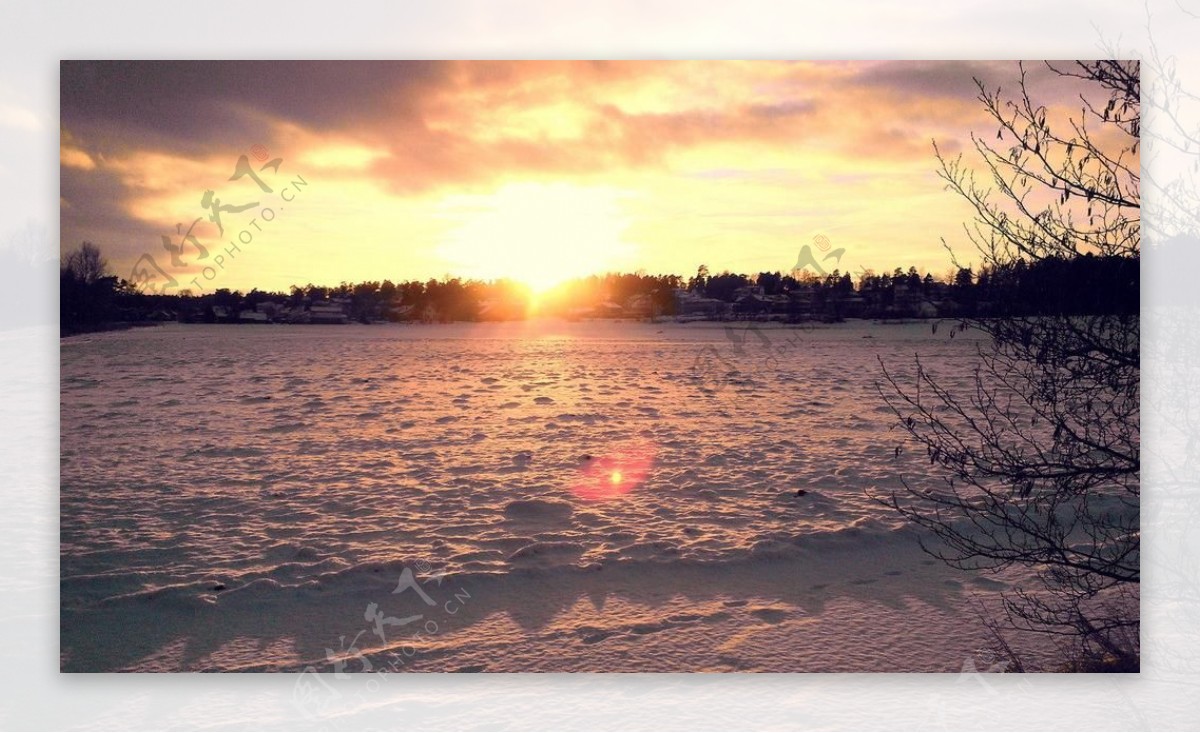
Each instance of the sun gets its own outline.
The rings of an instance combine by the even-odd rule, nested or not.
[[[436,251],[451,272],[472,278],[487,280],[508,279],[527,285],[537,295],[567,280],[613,270],[630,260],[636,248],[623,238],[630,222],[620,200],[629,195],[617,189],[563,184],[512,183],[487,196],[455,196],[445,199],[440,208],[442,216],[454,222]]]

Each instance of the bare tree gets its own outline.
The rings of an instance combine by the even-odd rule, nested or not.
[[[107,262],[103,257],[98,247],[85,240],[78,249],[70,252],[62,257],[60,268],[63,272],[70,275],[77,281],[89,285],[93,284],[105,276],[107,272]]]
[[[983,332],[978,363],[966,384],[916,361],[914,373],[903,374],[885,365],[880,391],[907,433],[925,449],[937,476],[876,498],[930,532],[936,540],[922,543],[926,551],[955,567],[999,571],[1017,566],[1031,570],[1037,582],[1004,595],[1005,621],[1018,628],[1058,635],[1068,641],[1088,669],[1138,669],[1140,550],[1139,317],[1137,311],[1094,315],[1064,313],[1024,317],[964,319],[955,327]],[[1091,255],[1137,258],[1140,251],[1140,82],[1138,62],[1090,61],[1062,67],[1047,65],[1061,83],[1080,84],[1082,105],[1077,115],[1065,115],[1037,104],[1025,67],[1011,99],[977,81],[980,102],[999,127],[994,140],[973,135],[974,156],[988,183],[983,185],[961,155],[950,159],[934,146],[946,187],[968,202],[976,215],[965,231],[988,269],[999,270],[1024,262]]]

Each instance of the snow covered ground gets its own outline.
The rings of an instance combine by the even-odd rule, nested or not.
[[[960,671],[968,659],[983,668],[984,633],[970,606],[1015,581],[951,571],[920,552],[914,531],[866,494],[924,480],[928,459],[896,448],[904,439],[875,390],[880,359],[909,373],[916,353],[929,371],[966,381],[976,355],[969,334],[932,333],[930,324],[882,325],[862,322],[798,329],[773,325],[536,322],[423,326],[169,326],[68,338],[61,343],[61,666],[66,671],[161,670],[482,671]]]

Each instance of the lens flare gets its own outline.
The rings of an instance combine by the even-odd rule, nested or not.
[[[607,454],[589,460],[580,468],[579,475],[570,489],[574,494],[587,501],[604,501],[623,496],[633,491],[645,482],[653,466],[655,455],[654,447],[646,443],[616,447]]]

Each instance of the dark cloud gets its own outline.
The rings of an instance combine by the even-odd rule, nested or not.
[[[1014,80],[1017,75],[1017,64],[1012,62],[954,61],[889,61],[869,65],[853,78],[851,83],[926,98],[946,97],[960,99],[968,99],[976,97],[979,91],[974,80],[978,78],[988,85]]]
[[[61,117],[63,125],[87,144],[90,151],[110,152],[136,145],[181,152],[210,150],[224,144],[236,148],[268,139],[270,123],[281,119],[320,133],[364,124],[419,116],[421,97],[445,81],[446,65],[438,62],[206,61],[63,61],[61,65]]]
[[[134,259],[161,240],[146,225],[133,217],[123,206],[129,193],[120,176],[115,172],[102,169],[84,170],[65,166],[61,168],[60,185],[60,228],[61,246],[64,251],[76,248],[85,240],[98,245],[110,259]]]
[[[806,115],[816,110],[817,106],[812,100],[788,100],[780,103],[751,105],[746,110],[750,116],[771,119],[792,119]]]
[[[1097,86],[1058,72],[1074,70],[1076,61],[905,61],[881,62],[869,65],[852,78],[852,83],[872,89],[894,92],[920,100],[946,99],[973,102],[980,94],[977,79],[990,94],[999,88],[1007,95],[1015,94],[1024,72],[1026,87],[1035,103],[1048,105],[1068,103],[1073,108],[1081,94],[1095,98]]]

